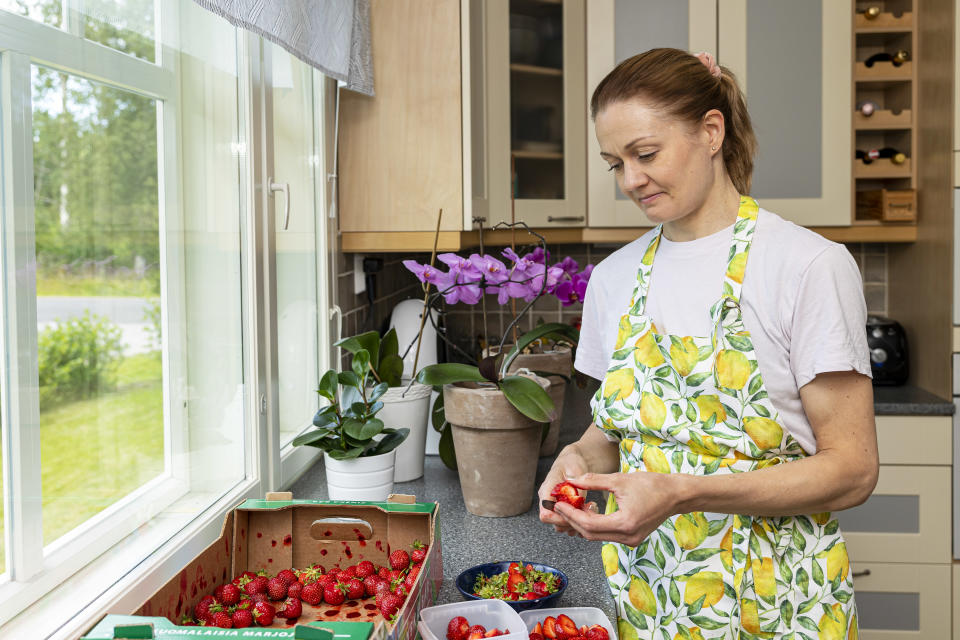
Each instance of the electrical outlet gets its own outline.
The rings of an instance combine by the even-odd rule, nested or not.
[[[362,254],[353,254],[354,258],[353,266],[354,288],[355,295],[363,294],[366,290],[365,275],[363,269],[363,261],[365,256]]]

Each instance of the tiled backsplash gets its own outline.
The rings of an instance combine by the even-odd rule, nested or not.
[[[354,294],[353,255],[341,253],[338,257],[338,302],[343,314],[343,335],[348,336],[372,329],[381,329],[388,320],[393,307],[401,301],[410,298],[423,298],[420,282],[401,264],[404,259],[412,259],[424,263],[429,261],[429,254],[367,254],[383,260],[383,268],[376,276],[374,304],[371,315],[366,293]],[[853,256],[861,272],[868,311],[872,314],[885,315],[887,307],[887,248],[885,244],[854,243],[845,245]],[[445,306],[448,337],[467,352],[476,353],[483,330],[483,315],[482,304],[472,305],[457,304]],[[582,306],[579,302],[564,308],[554,296],[544,296],[536,302],[519,327],[521,333],[542,322],[572,322],[580,316]],[[573,257],[582,266],[591,263],[596,264],[619,247],[612,245],[573,244],[548,246],[552,261],[567,256]],[[488,296],[486,313],[489,336],[491,340],[499,337],[513,316],[509,308],[500,308],[494,296]]]

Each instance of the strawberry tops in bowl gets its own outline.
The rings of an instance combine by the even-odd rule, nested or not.
[[[456,586],[466,600],[496,599],[506,601],[516,612],[555,605],[568,584],[567,576],[560,570],[543,564],[512,561],[505,561],[478,565],[463,572],[456,578]]]

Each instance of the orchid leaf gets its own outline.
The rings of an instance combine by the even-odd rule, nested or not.
[[[523,376],[512,375],[504,377],[500,382],[500,387],[508,401],[519,411],[524,415],[538,422],[549,422],[553,420],[556,412],[554,404],[547,391],[533,380]]]
[[[417,382],[433,386],[467,381],[480,382],[486,381],[476,366],[457,363],[443,363],[425,366],[416,376]]]

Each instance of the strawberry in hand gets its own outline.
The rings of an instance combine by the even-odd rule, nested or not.
[[[576,487],[567,480],[556,485],[552,490],[550,495],[555,498],[557,502],[565,502],[575,508],[579,509],[583,507],[585,500]]]

